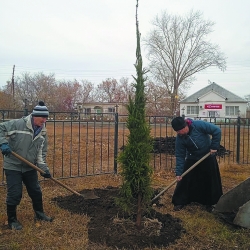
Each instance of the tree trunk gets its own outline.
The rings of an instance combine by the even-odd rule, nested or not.
[[[141,230],[142,228],[141,224],[142,212],[141,202],[142,200],[141,193],[139,193],[138,196],[137,212],[136,224],[135,225],[138,230]]]

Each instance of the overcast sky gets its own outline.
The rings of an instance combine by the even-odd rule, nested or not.
[[[114,78],[118,80],[123,77],[130,77],[135,74],[134,64],[136,59],[135,52],[136,48],[135,13],[136,0],[26,0],[0,0],[0,87],[6,84],[6,81],[11,79],[14,64],[16,77],[22,72],[34,72],[55,73],[56,79],[79,80],[85,79],[97,84],[108,78]],[[139,20],[139,27],[142,37],[146,36],[152,27],[150,23],[155,16],[165,10],[173,14],[187,14],[191,9],[203,12],[204,18],[216,22],[212,36],[212,42],[219,45],[221,50],[227,56],[227,69],[224,73],[215,68],[196,74],[197,79],[187,93],[189,95],[206,86],[209,81],[217,83],[240,97],[250,94],[250,0],[244,0],[143,0],[139,0],[138,16]],[[143,58],[147,53],[142,49]],[[146,58],[143,67],[147,66]]]

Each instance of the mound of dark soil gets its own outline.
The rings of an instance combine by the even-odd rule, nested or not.
[[[180,224],[179,220],[174,218],[168,214],[162,214],[152,209],[151,213],[143,217],[143,228],[139,232],[135,226],[134,219],[127,216],[121,210],[115,203],[115,197],[118,197],[119,188],[108,187],[104,189],[94,189],[94,193],[101,198],[93,200],[86,200],[79,196],[75,195],[53,198],[57,205],[64,209],[66,209],[73,213],[82,214],[86,214],[91,218],[88,227],[89,240],[94,243],[104,244],[115,249],[142,249],[148,247],[165,247],[179,238],[184,231]],[[79,193],[86,193],[86,189]]]

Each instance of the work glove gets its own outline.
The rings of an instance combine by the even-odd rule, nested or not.
[[[4,143],[2,144],[1,144],[0,148],[2,152],[3,155],[8,156],[10,153],[11,155],[11,148],[10,148],[8,143]]]
[[[50,174],[49,170],[45,170],[44,173],[40,173],[41,176],[45,178],[51,178],[51,174]]]

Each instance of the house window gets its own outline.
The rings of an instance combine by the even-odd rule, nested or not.
[[[86,115],[90,115],[91,111],[91,108],[85,108],[84,111],[85,116]]]
[[[115,108],[114,107],[110,107],[109,109],[108,107],[108,112],[110,113],[114,113],[115,112]]]
[[[232,116],[238,115],[239,110],[239,106],[226,106],[226,115],[229,116],[234,115]]]
[[[187,114],[199,114],[199,106],[187,106]]]

